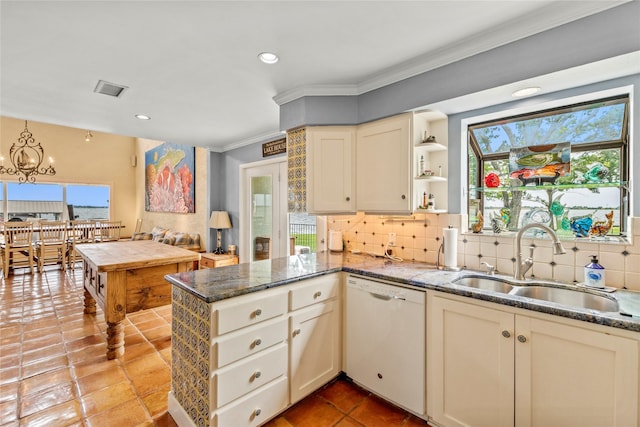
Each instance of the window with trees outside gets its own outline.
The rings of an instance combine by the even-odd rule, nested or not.
[[[469,229],[475,232],[492,232],[515,231],[529,223],[541,223],[553,228],[561,239],[582,238],[596,240],[612,240],[626,235],[628,211],[628,179],[629,175],[628,142],[629,100],[628,95],[603,99],[475,124],[468,127]]]

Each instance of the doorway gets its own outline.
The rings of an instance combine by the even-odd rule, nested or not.
[[[281,157],[271,160],[266,160],[240,166],[240,255],[241,262],[251,262],[263,259],[283,257],[289,255],[287,209],[287,162],[285,157]]]

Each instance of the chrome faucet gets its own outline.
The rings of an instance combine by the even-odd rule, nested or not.
[[[525,231],[531,228],[538,228],[548,233],[553,238],[553,245],[554,255],[557,255],[566,253],[555,232],[546,225],[537,223],[530,223],[520,228],[516,236],[516,260],[514,278],[520,280],[525,280],[525,273],[533,266],[533,252],[535,248],[534,246],[530,246],[530,252],[528,257],[523,262],[522,259],[521,240]]]

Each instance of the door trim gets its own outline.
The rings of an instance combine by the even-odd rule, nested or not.
[[[239,196],[240,218],[239,237],[240,247],[239,254],[241,262],[248,262],[251,258],[250,250],[252,245],[248,244],[247,235],[250,231],[249,218],[249,211],[247,205],[246,193],[250,188],[245,176],[246,170],[253,168],[278,164],[283,164],[286,166],[287,159],[286,155],[274,158],[243,164],[239,166]],[[286,215],[286,202],[287,192],[279,197],[284,197],[285,213]],[[287,177],[286,175],[280,178],[286,181]]]

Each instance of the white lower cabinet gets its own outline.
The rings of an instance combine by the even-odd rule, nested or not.
[[[227,427],[252,427],[257,426],[265,422],[271,417],[286,408],[288,403],[288,384],[286,376],[280,378],[266,385],[264,388],[247,395],[220,410],[212,416],[211,426]]]
[[[278,289],[243,296],[211,304],[211,354],[209,388],[211,414],[210,419],[211,426],[223,427],[230,426],[258,426],[285,408],[289,402],[287,370],[288,366],[287,326],[288,296],[286,290]]]
[[[430,301],[428,323],[428,402],[429,414],[435,423],[446,427],[461,426],[571,427],[596,426],[626,427],[638,425],[638,396],[639,340],[604,333],[602,329],[588,324],[578,327],[550,316],[529,316],[496,309],[488,305],[476,305],[432,294]]]
[[[335,274],[312,279],[293,286],[290,292],[291,311],[290,316],[290,368],[289,372],[290,382],[291,403],[295,403],[322,386],[338,375],[341,370],[341,353],[340,302],[338,297],[340,289],[340,274]]]
[[[294,403],[321,387],[339,374],[341,369],[340,349],[339,316],[338,304],[335,300],[299,311],[291,316],[290,372],[291,394],[291,402]]]

